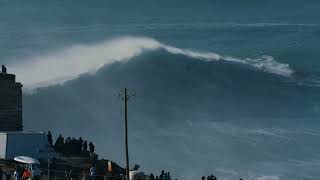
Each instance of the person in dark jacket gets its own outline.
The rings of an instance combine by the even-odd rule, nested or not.
[[[50,146],[52,147],[53,146],[53,142],[52,135],[50,131],[48,131],[47,138],[47,140]]]
[[[94,151],[94,146],[92,142],[91,143],[90,141],[89,146],[90,153],[93,153]]]
[[[3,64],[2,67],[2,72],[3,74],[7,74],[7,70],[5,66]]]
[[[83,152],[87,152],[87,141],[85,140],[82,145],[82,148]]]

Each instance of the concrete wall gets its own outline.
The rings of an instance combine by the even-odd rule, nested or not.
[[[6,155],[6,149],[7,139],[7,135],[3,133],[0,133],[0,159],[4,159]]]

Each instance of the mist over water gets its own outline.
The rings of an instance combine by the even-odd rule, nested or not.
[[[40,1],[30,1],[26,2],[0,1],[0,62],[7,65],[9,73],[15,73],[18,81],[22,82],[24,86],[23,108],[24,126],[25,130],[52,130],[56,136],[61,133],[66,136],[77,137],[81,136],[95,142],[99,156],[114,160],[124,165],[123,136],[123,104],[118,94],[125,87],[137,95],[129,101],[129,142],[131,164],[139,163],[145,172],[159,172],[163,169],[169,170],[178,179],[199,179],[204,175],[214,174],[220,179],[230,180],[239,178],[261,180],[318,179],[320,163],[319,150],[320,125],[318,120],[320,111],[320,73],[318,44],[320,30],[318,10],[320,6],[319,2],[311,0],[303,3],[299,1],[217,1],[156,1],[124,2],[108,0],[90,3],[80,0],[76,2]]]

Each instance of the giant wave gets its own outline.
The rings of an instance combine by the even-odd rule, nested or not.
[[[182,55],[206,61],[228,61],[247,65],[265,72],[285,77],[289,77],[295,72],[287,64],[276,61],[273,57],[265,55],[257,58],[239,58],[226,55],[222,55],[212,52],[203,52],[186,49],[182,49],[162,43],[152,38],[140,37],[123,37],[102,42],[97,44],[81,45],[76,45],[52,52],[45,55],[35,55],[22,62],[14,61],[15,63],[9,65],[12,72],[18,75],[18,80],[23,82],[25,86],[25,89],[34,89],[63,83],[76,78],[80,75],[86,73],[94,73],[102,67],[117,61],[126,61],[146,51],[151,51],[159,49],[163,49],[171,54]]]

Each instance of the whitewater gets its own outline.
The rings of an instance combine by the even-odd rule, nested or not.
[[[18,75],[18,80],[24,83],[24,88],[28,90],[60,84],[78,77],[82,74],[89,73],[93,74],[98,70],[106,65],[119,61],[125,62],[136,56],[141,54],[146,51],[151,51],[159,49],[162,49],[172,54],[185,56],[205,61],[225,61],[244,64],[248,65],[265,72],[285,77],[290,77],[294,72],[294,70],[290,68],[288,64],[277,62],[272,56],[264,55],[258,58],[239,58],[226,55],[222,55],[212,52],[203,52],[186,49],[182,49],[164,44],[154,39],[145,37],[123,37],[105,41],[100,43],[85,45],[75,45],[43,55],[35,55],[26,59],[22,62],[12,61],[16,63],[9,64],[10,72]]]

